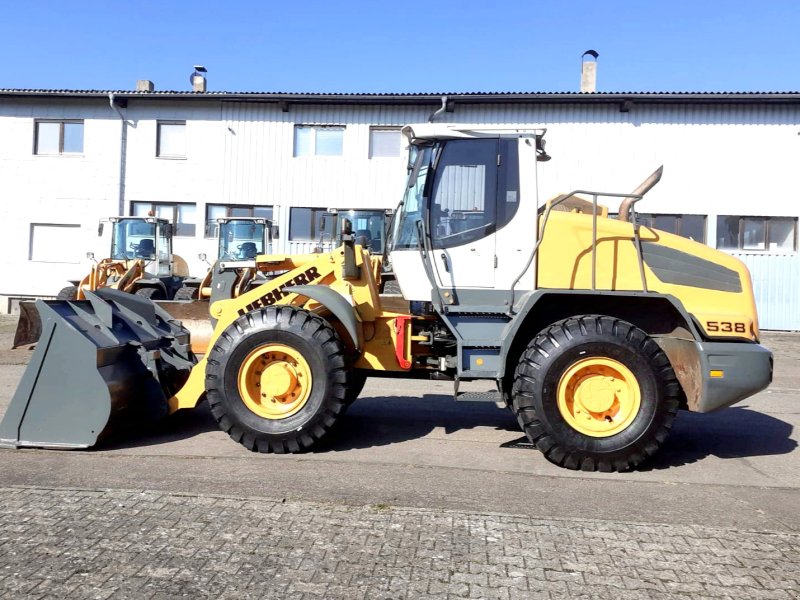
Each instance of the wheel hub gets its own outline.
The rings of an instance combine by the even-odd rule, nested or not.
[[[632,423],[639,411],[641,404],[641,394],[638,382],[634,374],[621,362],[609,358],[593,357],[579,360],[571,365],[563,374],[558,385],[558,408],[565,421],[575,430],[592,437],[607,437],[623,431]]]
[[[243,402],[247,408],[259,416],[269,419],[281,419],[289,417],[301,410],[309,398],[312,382],[310,367],[302,355],[295,349],[282,344],[266,344],[251,351],[240,367],[238,377],[238,390]]]
[[[298,379],[296,370],[291,364],[284,362],[276,362],[269,365],[260,375],[260,386],[262,390],[262,396],[270,396],[276,398],[283,398],[290,395],[296,388]]]

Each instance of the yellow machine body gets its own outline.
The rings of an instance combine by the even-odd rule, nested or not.
[[[95,291],[104,287],[108,287],[129,293],[133,288],[135,283],[143,277],[145,272],[145,264],[143,259],[121,260],[106,258],[92,265],[90,272],[82,279],[77,287],[76,298],[81,301],[86,298],[84,291]]]
[[[674,296],[695,319],[709,337],[749,339],[757,342],[759,333],[757,315],[749,270],[740,260],[695,241],[647,227],[639,227],[639,235],[643,248],[657,248],[663,255],[683,258],[683,263],[674,265],[675,271],[691,269],[693,264],[698,264],[698,274],[693,280],[669,269],[672,265],[666,265],[660,272],[662,277],[693,284],[687,285],[662,280],[647,260],[647,250],[642,264],[646,286],[643,284],[634,237],[634,226],[630,223],[598,216],[596,251],[592,252],[593,220],[591,215],[572,212],[551,212],[538,255],[537,289],[592,290],[592,273],[594,260],[595,290],[640,292],[645,290]],[[731,291],[716,289],[722,286],[702,281],[702,268],[713,264],[716,271],[728,272],[731,282],[736,281]]]
[[[345,276],[345,251],[343,247],[326,254],[290,255],[263,255],[256,258],[257,269],[265,273],[281,273],[263,284],[233,298],[212,302],[209,307],[211,317],[217,321],[211,335],[203,340],[202,346],[193,342],[192,349],[196,354],[204,354],[212,347],[222,331],[240,316],[262,307],[278,304],[297,306],[324,315],[329,312],[324,305],[301,294],[283,290],[300,285],[315,285],[326,286],[340,294],[352,307],[357,323],[357,339],[353,340],[342,329],[342,325],[334,319],[332,323],[357,357],[352,367],[367,370],[405,372],[411,369],[412,357],[426,353],[412,334],[408,303],[397,297],[379,295],[381,258],[372,256],[360,246],[356,244],[354,254],[357,276]],[[204,357],[193,369],[185,386],[170,399],[170,412],[195,406],[205,391],[205,373],[206,361]],[[242,286],[242,273],[233,288]]]

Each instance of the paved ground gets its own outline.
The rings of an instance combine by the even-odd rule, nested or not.
[[[0,592],[7,597],[107,597],[346,598],[612,598],[793,598],[800,592],[800,575],[796,570],[800,541],[795,534],[742,531],[717,528],[556,519],[379,506],[356,506],[127,491],[84,491],[5,488],[0,523]]]
[[[0,457],[0,597],[126,597],[227,596],[352,598],[483,597],[667,597],[798,598],[800,553],[800,452],[796,452],[800,419],[800,335],[770,334],[764,340],[776,353],[776,379],[771,389],[735,408],[704,416],[681,413],[668,444],[650,467],[623,475],[573,473],[554,468],[535,451],[503,447],[521,436],[511,415],[490,405],[451,402],[445,383],[371,380],[335,438],[316,453],[283,457],[250,454],[218,431],[204,408],[174,418],[142,434],[92,452],[6,451]],[[0,412],[4,411],[22,371],[25,354],[0,351]],[[0,347],[5,348],[14,322],[0,318]]]

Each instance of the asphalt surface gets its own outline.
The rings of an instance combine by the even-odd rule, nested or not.
[[[599,597],[800,597],[796,573],[800,557],[800,455],[799,451],[800,334],[765,334],[764,343],[776,353],[775,381],[768,390],[734,407],[710,415],[680,414],[670,437],[655,460],[639,470],[623,474],[591,474],[566,471],[549,464],[537,451],[512,446],[522,437],[512,414],[491,404],[453,402],[448,383],[372,378],[331,439],[315,452],[291,456],[253,455],[218,430],[204,405],[94,451],[0,451],[0,590],[33,597],[102,597],[187,594],[219,596],[223,581],[241,595],[329,597]],[[210,568],[208,559],[176,567],[170,576],[153,575],[159,552],[196,555],[200,538],[189,535],[195,523],[214,523],[223,504],[237,542],[255,535],[255,546],[277,544],[294,558],[306,556],[319,544],[330,544],[330,554],[313,555],[312,563],[266,560],[288,587],[272,587],[238,564],[235,579]],[[124,578],[99,558],[112,550],[92,553],[85,544],[100,544],[115,531],[136,531],[154,530],[165,545],[155,554],[127,547],[128,563],[139,565],[136,573]],[[331,553],[364,556],[371,537],[365,515],[378,523],[378,538],[393,526],[410,534],[373,553],[370,572],[326,562]],[[5,410],[26,363],[26,352],[0,350],[0,413]],[[293,531],[295,521],[271,520],[267,529],[227,514],[257,505],[312,515]],[[508,519],[544,533],[523,548],[511,543],[512,534],[494,535],[485,528],[500,528]],[[71,541],[76,534],[89,587],[70,587]],[[143,526],[118,495],[169,505],[167,511],[153,510]],[[467,528],[468,538],[448,536],[455,519],[462,523],[483,522],[483,529]],[[14,320],[0,317],[0,348],[8,348]],[[205,538],[201,547],[231,544],[224,527]],[[29,568],[50,557],[67,570],[49,578],[46,567]],[[427,534],[440,541],[435,560],[428,555]],[[27,539],[49,536],[48,554]],[[240,560],[246,544],[231,549],[225,561]],[[521,563],[496,565],[499,555],[519,557]],[[86,518],[93,525],[90,536],[73,520]],[[697,569],[704,563],[724,566],[704,575]],[[595,538],[602,538],[601,550],[589,552]],[[426,526],[446,514],[445,526]],[[726,555],[722,562],[707,563],[711,555]],[[691,551],[680,545],[695,537]],[[72,502],[73,511],[62,510],[63,502]],[[622,540],[623,556],[612,540]]]

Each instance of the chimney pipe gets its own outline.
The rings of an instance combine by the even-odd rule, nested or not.
[[[202,93],[206,92],[206,78],[201,75],[197,74],[192,76],[192,88],[194,92]]]
[[[194,65],[194,71],[190,77],[190,81],[192,85],[192,90],[198,93],[202,93],[206,92],[206,85],[207,83],[205,75],[207,69],[201,65]]]
[[[591,49],[586,51],[582,54],[581,85],[580,89],[581,93],[596,93],[597,61],[599,53]],[[588,55],[592,59],[587,59]]]
[[[149,80],[137,80],[136,90],[140,92],[154,92],[154,83]]]

